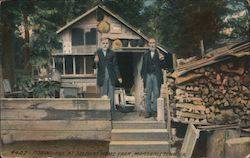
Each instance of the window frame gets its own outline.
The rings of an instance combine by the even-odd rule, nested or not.
[[[86,68],[87,64],[86,60],[87,56],[94,56],[94,54],[92,55],[80,55],[72,54],[68,55],[68,54],[66,55],[57,55],[53,56],[53,65],[55,68],[56,62],[55,64],[56,59],[54,58],[60,57],[58,58],[63,58],[63,73],[60,75],[63,77],[77,78],[78,77],[96,77],[95,71],[93,68],[93,73],[88,73],[87,75]],[[84,58],[84,73],[82,74],[77,74],[76,71],[76,56],[80,56]],[[65,73],[66,67],[66,62],[65,57],[67,56],[72,56],[73,60],[73,73],[71,74],[67,74]]]

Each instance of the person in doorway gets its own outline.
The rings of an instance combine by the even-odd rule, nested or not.
[[[144,88],[146,93],[146,111],[145,118],[154,117],[158,116],[157,115],[157,99],[160,95],[160,91],[161,85],[163,82],[162,66],[164,61],[164,55],[159,52],[156,48],[156,40],[152,38],[148,41],[149,49],[144,55],[143,58],[143,62],[141,72],[141,76],[143,80],[144,84]],[[153,108],[151,108],[151,99],[153,99]]]
[[[94,62],[96,63],[97,69],[97,85],[100,87],[101,91],[101,96],[107,95],[110,98],[111,110],[114,111],[114,91],[117,80],[120,82],[118,83],[122,83],[122,80],[118,66],[115,53],[109,48],[110,44],[109,43],[109,39],[107,38],[101,38],[101,49],[98,49],[95,55]]]

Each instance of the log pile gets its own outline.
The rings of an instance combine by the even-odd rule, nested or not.
[[[169,85],[170,103],[170,107],[174,107],[174,111],[173,115],[175,120],[178,121],[186,123],[201,124],[208,124],[207,115],[207,114],[211,113],[209,108],[205,106],[205,103],[202,98],[200,90],[198,86],[197,87],[193,85],[189,84],[185,85],[181,85],[175,84],[175,83],[174,79],[170,78],[168,80]]]
[[[242,129],[249,130],[250,128],[250,55],[245,55],[247,56],[236,58],[230,58],[226,60],[197,68],[180,75],[168,78],[170,106],[174,108],[173,113],[174,120],[186,123],[201,124],[216,124],[220,125],[225,124],[239,124]]]

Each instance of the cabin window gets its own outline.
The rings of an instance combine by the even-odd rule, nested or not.
[[[54,61],[55,67],[62,75],[77,75],[94,74],[94,55],[68,55],[66,56],[60,56],[54,57]]]
[[[72,45],[75,46],[80,45],[84,45],[84,30],[80,28],[73,28],[72,31]]]
[[[63,57],[59,57],[55,58],[55,67],[62,75],[63,73]]]
[[[75,56],[76,71],[76,74],[84,74],[85,64],[84,60],[84,56]]]
[[[97,32],[96,28],[92,28],[91,27],[90,32],[86,32],[86,36],[85,34],[86,38],[86,45],[95,45],[97,42]]]
[[[93,74],[94,72],[93,65],[94,67],[94,56],[92,55],[87,55],[89,56],[85,56],[86,60],[86,74]]]
[[[65,74],[73,74],[73,57],[71,56],[65,56]]]

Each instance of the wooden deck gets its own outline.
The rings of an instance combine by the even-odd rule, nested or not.
[[[38,98],[5,98],[0,99],[1,113],[1,138],[4,143],[15,141],[24,141],[35,140],[39,141],[50,140],[110,140],[111,127],[111,117],[109,99],[97,98],[86,98],[82,99],[80,98],[76,99],[72,98],[59,99],[47,98],[42,99]]]
[[[117,111],[111,114],[110,104],[110,100],[103,98],[59,98],[61,99],[46,98],[42,99],[38,98],[7,98],[3,99],[0,99],[1,115],[1,138],[3,143],[6,144],[18,141],[37,141],[74,140],[84,140],[109,141],[109,152],[134,152],[138,151],[143,152],[170,152],[169,133],[165,121],[157,121],[157,118],[153,117],[146,119],[141,112],[122,113]]]

